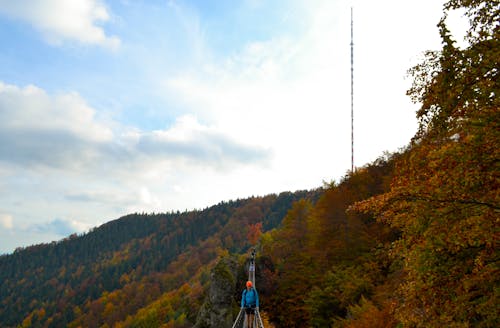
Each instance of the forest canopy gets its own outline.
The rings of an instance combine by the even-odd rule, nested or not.
[[[262,314],[274,327],[499,327],[500,299],[499,237],[500,233],[500,110],[499,102],[500,4],[498,0],[449,0],[437,27],[442,41],[442,50],[426,52],[425,60],[409,70],[414,83],[407,93],[420,107],[416,115],[420,127],[406,148],[392,154],[385,154],[373,162],[348,173],[341,179],[316,190],[291,192],[226,202],[198,211],[156,214],[132,214],[106,224],[80,236],[73,235],[62,241],[19,249],[13,254],[0,257],[0,322],[3,327],[194,327],[199,310],[210,308],[207,300],[215,272],[232,275],[221,259],[236,258],[238,272],[227,279],[235,284],[234,295],[229,295],[227,313],[237,313],[241,288],[246,280],[245,263],[250,248],[257,248],[256,276]],[[455,10],[462,10],[470,22],[464,47],[458,47],[446,23],[448,15]]]

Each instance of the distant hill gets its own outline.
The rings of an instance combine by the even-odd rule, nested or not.
[[[217,249],[237,253],[243,252],[250,246],[247,236],[248,231],[257,224],[260,229],[269,230],[277,227],[294,202],[304,198],[316,201],[321,193],[319,189],[310,191],[284,192],[280,194],[223,202],[202,210],[157,214],[131,214],[102,225],[82,235],[72,235],[60,241],[17,249],[14,254],[0,256],[0,322],[2,327],[65,327],[75,321],[75,326],[96,327],[125,320],[130,315],[167,293],[180,287],[201,267],[217,259]],[[104,315],[104,304],[99,304],[102,296],[120,293],[130,298],[118,312],[107,309],[111,316]],[[181,261],[186,267],[172,268],[174,261]],[[182,256],[191,253],[187,261],[182,262]],[[173,270],[184,271],[181,275]]]
[[[278,328],[327,327],[486,327],[500,327],[499,185],[500,104],[498,100],[500,84],[498,76],[500,40],[498,1],[448,1],[444,7],[443,18],[438,25],[443,47],[440,51],[427,52],[425,60],[410,70],[415,82],[407,93],[422,106],[417,112],[419,129],[407,147],[399,153],[385,155],[318,190],[289,192],[222,203],[200,211],[159,214],[133,214],[108,223],[81,236],[73,235],[59,242],[28,247],[0,257],[0,327],[86,327],[207,328],[215,324],[230,327],[231,315],[238,313],[238,302],[245,279],[245,265],[249,246],[257,248],[256,277],[263,317]],[[446,25],[447,14],[454,9],[462,9],[471,22],[465,49],[457,48]]]
[[[249,247],[257,248],[256,283],[260,297],[260,311],[265,321],[277,328],[322,327],[400,327],[405,320],[415,323],[415,327],[424,327],[443,322],[481,327],[498,327],[498,254],[495,233],[498,229],[495,180],[475,180],[486,188],[466,189],[455,198],[438,198],[446,184],[461,184],[461,178],[440,182],[429,198],[426,189],[420,195],[411,189],[430,186],[435,180],[407,183],[408,179],[428,176],[427,157],[417,153],[423,149],[417,145],[395,154],[387,155],[317,190],[290,192],[221,203],[203,210],[161,214],[132,214],[107,223],[83,235],[73,235],[61,241],[29,247],[0,257],[0,327],[66,327],[229,328],[238,312],[239,301],[246,278]],[[464,169],[453,166],[431,173],[440,177],[456,176]],[[427,296],[427,306],[446,309],[446,317],[435,311],[430,312],[418,300]],[[433,293],[455,299],[453,303],[432,297]],[[494,156],[493,153],[471,152],[471,156]],[[416,282],[425,287],[431,289],[413,289]],[[481,197],[463,199],[474,192]],[[424,169],[415,169],[415,159]]]

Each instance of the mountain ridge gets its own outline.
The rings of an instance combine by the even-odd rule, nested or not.
[[[261,222],[268,230],[276,227],[293,202],[303,197],[316,198],[321,192],[321,188],[310,191],[296,191],[224,202],[200,210],[154,214],[130,214],[108,222],[81,235],[72,235],[57,242],[35,245],[20,249],[9,255],[0,256],[0,292],[2,296],[0,315],[0,322],[7,327],[15,327],[27,318],[49,327],[54,327],[68,324],[76,318],[75,307],[85,307],[103,295],[159,272],[165,272],[172,261],[187,250],[195,248],[205,240],[220,234],[219,238],[231,252],[240,252],[245,248],[246,236],[240,232],[246,230],[247,226]],[[170,283],[160,282],[158,293],[168,291]],[[44,313],[42,318],[37,314],[42,308]],[[216,254],[207,254],[208,259]],[[51,321],[46,318],[56,316]],[[41,320],[33,320],[33,316]]]

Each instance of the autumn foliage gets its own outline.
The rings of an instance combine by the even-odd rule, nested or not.
[[[443,18],[438,25],[442,43],[441,51],[427,52],[425,61],[409,70],[414,82],[407,94],[421,106],[417,113],[419,131],[404,150],[386,155],[317,190],[290,192],[222,203],[206,209],[181,213],[133,214],[108,223],[81,236],[71,236],[60,242],[33,246],[0,257],[0,326],[5,327],[193,327],[211,281],[210,273],[220,257],[239,253],[242,260],[237,286],[243,286],[246,275],[244,262],[251,247],[257,249],[256,276],[261,308],[267,324],[277,327],[343,327],[347,328],[418,327],[500,327],[500,289],[499,243],[500,235],[500,106],[499,102],[500,4],[498,0],[449,0],[444,7]],[[446,18],[455,8],[464,11],[471,23],[464,49],[457,47],[446,24]],[[233,299],[236,308],[242,291],[236,290]]]
[[[444,48],[438,52],[428,52],[426,60],[410,70],[415,82],[408,93],[421,107],[417,114],[419,130],[407,148],[385,162],[381,161],[353,172],[338,185],[333,184],[314,206],[304,204],[291,210],[284,220],[282,229],[263,239],[263,251],[275,260],[278,285],[271,299],[273,308],[278,310],[270,316],[283,327],[438,327],[498,327],[500,308],[499,230],[500,216],[500,151],[499,61],[500,57],[500,5],[498,1],[450,1],[446,4],[443,18],[438,25]],[[446,24],[446,16],[453,9],[463,9],[472,22],[467,38],[468,46],[463,49],[457,48]],[[383,171],[383,167],[391,167],[392,171]]]
[[[498,70],[500,57],[499,26],[500,15],[498,1],[449,1],[446,9],[464,9],[473,23],[468,35],[469,46],[465,49],[456,48],[445,23],[446,13],[439,25],[443,46],[442,52],[428,53],[427,61],[411,70],[416,80],[409,94],[423,105],[417,114],[420,124],[419,132],[412,142],[411,149],[398,163],[390,191],[356,205],[357,209],[374,213],[380,220],[402,231],[402,237],[395,245],[395,251],[403,258],[406,277],[399,290],[402,298],[396,310],[397,318],[408,327],[495,327],[499,325],[500,301],[499,283],[500,277],[498,252],[500,232],[499,152],[500,136],[500,115]]]
[[[291,192],[224,202],[202,210],[156,214],[132,214],[107,223],[80,236],[71,236],[58,242],[38,245],[16,250],[13,254],[0,256],[0,327],[172,327],[183,328],[192,326],[210,283],[210,270],[218,259],[230,253],[244,253],[251,245],[247,238],[247,232],[253,232],[253,238],[257,238],[262,226],[274,228],[296,200],[309,197],[316,198],[320,190]]]

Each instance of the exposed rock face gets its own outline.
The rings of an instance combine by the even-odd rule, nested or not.
[[[237,264],[235,258],[222,258],[211,272],[211,284],[208,296],[201,308],[196,321],[195,328],[231,328],[235,315],[232,309],[237,308],[233,297],[236,286]]]

